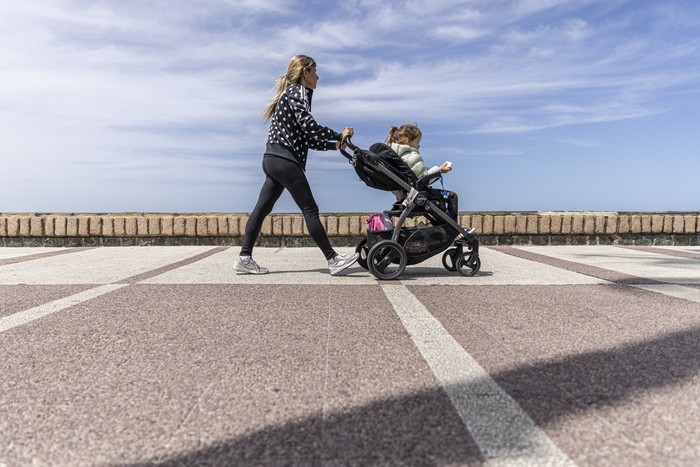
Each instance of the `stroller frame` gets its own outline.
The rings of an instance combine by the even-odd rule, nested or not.
[[[457,271],[464,276],[472,276],[480,270],[479,243],[473,228],[465,229],[446,212],[435,204],[427,193],[419,189],[428,185],[435,175],[431,175],[421,178],[413,186],[403,179],[378,156],[370,151],[363,151],[353,144],[349,138],[344,141],[353,152],[352,156],[341,148],[341,152],[360,175],[359,166],[369,166],[374,171],[382,174],[408,194],[403,201],[395,203],[391,210],[382,211],[386,216],[398,218],[390,237],[376,242],[370,242],[370,236],[378,231],[368,231],[367,238],[361,240],[355,250],[361,255],[358,264],[367,269],[377,278],[383,280],[395,279],[401,275],[408,264],[416,264],[444,251],[442,259],[443,266],[450,271]],[[422,254],[408,255],[400,241],[403,232],[411,228],[404,228],[406,220],[417,215],[424,215],[435,225],[433,221],[437,218],[456,232],[451,240],[438,248]]]

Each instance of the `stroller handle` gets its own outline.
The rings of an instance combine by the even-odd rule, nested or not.
[[[353,152],[358,150],[358,147],[352,143],[350,135],[343,140],[341,140],[341,143],[345,143]],[[352,161],[352,156],[341,147],[339,150],[343,156],[347,158],[350,161]]]

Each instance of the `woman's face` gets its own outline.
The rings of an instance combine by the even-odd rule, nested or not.
[[[313,67],[304,69],[302,74],[301,84],[310,89],[316,89],[317,83],[319,78],[316,71],[316,67],[314,65]]]

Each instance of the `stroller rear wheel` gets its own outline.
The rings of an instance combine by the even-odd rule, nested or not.
[[[479,271],[480,267],[480,261],[479,257],[472,252],[467,251],[458,256],[455,262],[456,267],[461,275],[466,276],[473,276]]]
[[[404,271],[407,264],[407,255],[403,247],[397,242],[390,240],[382,240],[374,245],[369,251],[367,258],[368,269],[377,279],[384,280],[391,280],[397,278]]]
[[[459,252],[457,248],[450,248],[443,253],[442,259],[442,263],[446,270],[453,272],[457,270],[456,264],[456,260],[459,255]]]
[[[367,260],[369,251],[369,247],[367,245],[367,238],[363,238],[356,247],[355,252],[359,254],[357,262],[358,266],[359,265],[364,269],[368,269],[368,265]]]

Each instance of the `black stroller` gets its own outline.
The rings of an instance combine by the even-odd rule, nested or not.
[[[368,230],[367,237],[361,240],[355,250],[361,255],[357,263],[368,270],[378,279],[389,280],[399,277],[408,265],[417,264],[443,251],[442,264],[448,271],[457,271],[464,276],[472,276],[480,270],[479,245],[473,229],[464,229],[447,213],[444,200],[428,189],[430,183],[437,176],[431,175],[418,179],[405,162],[389,147],[382,143],[375,143],[367,150],[358,149],[348,137],[346,146],[353,151],[352,156],[344,150],[340,151],[349,161],[362,181],[370,187],[386,191],[401,191],[406,193],[405,199],[396,202],[390,210],[384,211],[384,215],[391,219],[398,217],[395,225],[381,230]],[[406,219],[422,216],[430,223],[413,227],[404,227]]]

